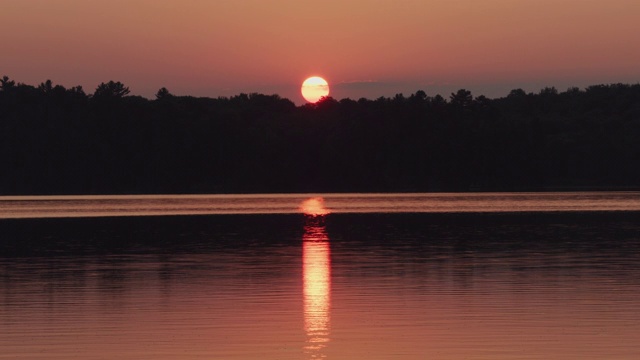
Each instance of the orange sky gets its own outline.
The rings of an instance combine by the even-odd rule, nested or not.
[[[6,75],[19,82],[35,85],[47,79],[68,87],[82,84],[90,94],[100,82],[114,80],[129,86],[134,94],[152,97],[160,87],[167,87],[173,94],[217,97],[235,95],[242,92],[277,93],[298,103],[303,102],[298,89],[306,76],[319,75],[328,79],[335,98],[392,96],[400,91],[407,95],[421,89],[432,95],[440,93],[446,97],[452,91],[462,88],[470,89],[474,95],[503,96],[516,87],[535,92],[546,86],[555,86],[562,91],[569,87],[618,82],[638,83],[640,76],[640,0],[338,0],[310,1],[296,0],[0,0],[0,75]]]

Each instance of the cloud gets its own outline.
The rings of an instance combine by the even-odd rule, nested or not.
[[[358,90],[361,89],[384,88],[389,86],[391,84],[384,82],[373,80],[352,80],[354,81],[349,81],[338,83],[331,86],[338,89]]]
[[[391,82],[386,82],[374,80],[351,80],[330,85],[331,91],[330,95],[337,99],[348,98],[357,99],[363,97],[371,99],[374,99],[381,96],[389,96],[394,94],[393,91],[398,88],[398,85]]]

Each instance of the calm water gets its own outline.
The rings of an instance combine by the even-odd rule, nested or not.
[[[0,220],[0,359],[518,359],[639,359],[640,355],[640,217],[637,193],[577,193],[553,194],[327,195],[325,205],[334,212],[323,219],[306,217],[295,212],[305,196],[243,196],[225,205],[220,196],[187,197],[15,198],[0,200],[2,217],[32,217]],[[130,215],[177,214],[210,211],[219,215],[139,216]],[[99,217],[120,210],[131,216]]]

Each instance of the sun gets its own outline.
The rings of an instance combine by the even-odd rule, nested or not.
[[[320,100],[321,98],[329,95],[329,87],[328,82],[324,79],[318,76],[314,76],[306,79],[303,83],[301,89],[301,93],[305,100],[311,103],[314,103]]]

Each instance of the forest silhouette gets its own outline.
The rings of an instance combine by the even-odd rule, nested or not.
[[[231,97],[210,98],[174,95],[163,87],[153,100],[131,95],[128,87],[115,81],[100,84],[91,95],[79,86],[68,88],[47,81],[35,86],[17,83],[6,76],[0,79],[0,195],[55,194],[232,193],[498,191],[640,189],[640,84],[597,85],[558,92],[555,88],[545,88],[534,94],[516,88],[503,98],[475,97],[464,88],[446,97],[418,91],[410,95],[357,100],[324,98],[317,103],[300,106],[277,95],[243,94]]]

